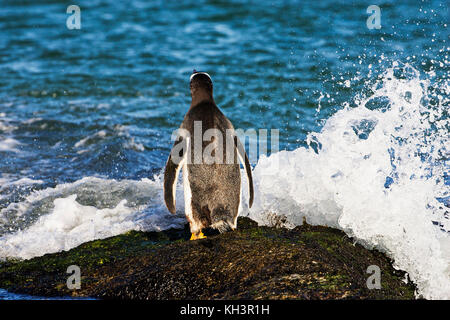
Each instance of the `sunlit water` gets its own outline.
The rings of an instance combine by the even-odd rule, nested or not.
[[[177,215],[171,216],[163,204],[161,174],[171,146],[171,133],[179,125],[190,104],[188,81],[193,68],[208,71],[213,78],[216,102],[238,129],[280,129],[280,152],[254,161],[255,203],[249,211],[245,200],[240,212],[264,224],[279,223],[280,219],[289,227],[301,224],[304,216],[309,223],[329,225],[341,229],[367,247],[380,249],[393,259],[396,267],[406,271],[425,298],[450,298],[449,142],[449,51],[448,6],[445,1],[411,2],[386,1],[381,4],[381,29],[369,30],[366,25],[368,3],[363,1],[272,2],[266,1],[92,1],[77,1],[81,8],[82,30],[66,29],[66,6],[57,1],[15,3],[10,0],[0,11],[0,243],[0,258],[16,257],[27,258],[69,249],[89,240],[111,236],[130,230],[158,230],[182,226],[184,222],[182,186],[177,193]]]
[[[66,297],[45,297],[35,296],[23,294],[17,294],[9,292],[3,289],[0,289],[0,300],[95,300],[94,298],[76,297],[64,296]]]

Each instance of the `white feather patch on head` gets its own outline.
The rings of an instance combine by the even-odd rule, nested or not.
[[[190,77],[190,82],[192,81],[193,77],[200,74],[204,74],[205,75],[212,81],[211,77],[208,73],[204,72],[195,72],[197,73],[193,73]]]

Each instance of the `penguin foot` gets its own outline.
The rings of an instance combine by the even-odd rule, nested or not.
[[[207,237],[200,231],[200,232],[196,234],[192,233],[190,240],[194,240],[203,239]]]

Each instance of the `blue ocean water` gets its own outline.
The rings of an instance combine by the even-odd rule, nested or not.
[[[34,296],[23,294],[19,294],[11,293],[3,289],[0,289],[0,300],[96,300],[92,298],[76,297],[44,297]]]
[[[81,29],[69,30],[66,25],[68,3],[55,0],[39,1],[7,1],[2,1],[0,13],[0,224],[0,258],[17,257],[27,258],[73,247],[81,242],[112,235],[131,229],[162,229],[184,223],[182,212],[172,219],[160,199],[161,187],[158,176],[163,168],[172,144],[171,134],[179,125],[190,104],[189,77],[193,69],[207,71],[213,78],[215,100],[237,129],[280,129],[280,149],[292,152],[310,149],[316,155],[344,142],[332,140],[333,134],[317,139],[313,134],[339,127],[340,111],[364,109],[373,112],[352,124],[351,131],[368,146],[349,151],[346,158],[330,158],[343,172],[329,172],[332,177],[347,176],[344,169],[356,164],[351,155],[360,154],[368,159],[382,153],[390,164],[381,177],[379,192],[384,194],[402,184],[403,176],[435,182],[424,202],[430,209],[430,223],[444,233],[450,231],[448,205],[449,168],[448,164],[449,52],[449,7],[446,1],[384,1],[377,3],[381,10],[381,29],[370,29],[366,26],[368,1],[252,1],[231,0],[142,1],[76,0],[81,10]],[[306,201],[319,211],[323,202],[291,196],[292,205],[273,192],[270,205],[259,199],[251,216],[263,223],[263,212],[284,213],[292,209],[309,211]],[[398,94],[409,103],[418,96],[416,114],[399,113],[395,123],[383,126],[384,137],[394,137],[390,146],[383,139],[373,142],[384,118],[398,102],[396,89],[411,86]],[[397,262],[421,282],[425,297],[445,297],[445,293],[434,291],[434,278],[430,280],[417,264],[419,252],[415,261]],[[318,218],[317,222],[339,227],[373,245],[379,245],[396,258],[395,243],[369,241],[359,228],[338,225],[334,218]],[[345,214],[347,202],[336,197],[330,200]],[[286,194],[294,190],[299,180],[286,183]],[[390,77],[398,81],[395,86],[379,85]],[[413,191],[404,188],[397,203]],[[263,181],[258,179],[260,194],[265,195]],[[408,156],[422,159],[418,162],[405,162]],[[368,191],[358,198],[370,197],[376,191]],[[428,119],[433,118],[426,127],[416,126]],[[321,168],[311,179],[328,170]],[[407,134],[399,129],[403,120]],[[434,198],[440,199],[436,204],[427,203]],[[300,216],[290,219],[294,226]],[[360,183],[347,179],[348,184]],[[365,171],[370,178],[370,166]],[[396,207],[390,201],[386,207]],[[322,210],[334,211],[333,206]]]

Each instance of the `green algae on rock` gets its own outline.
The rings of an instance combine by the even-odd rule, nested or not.
[[[50,254],[23,261],[8,261],[0,264],[0,287],[15,292],[43,296],[86,296],[110,299],[414,299],[415,286],[404,282],[405,274],[393,268],[390,260],[383,254],[375,250],[369,250],[354,242],[341,231],[327,227],[304,225],[290,230],[282,228],[264,227],[247,218],[238,218],[238,230],[218,235],[212,235],[202,240],[188,241],[190,235],[187,227],[183,230],[172,229],[160,232],[142,232],[132,231],[110,238],[88,242],[68,251]],[[65,282],[69,276],[66,271],[69,265],[78,265],[81,270],[81,290],[69,290]],[[370,265],[377,265],[381,271],[381,289],[368,289],[366,282],[369,275],[366,271]]]

